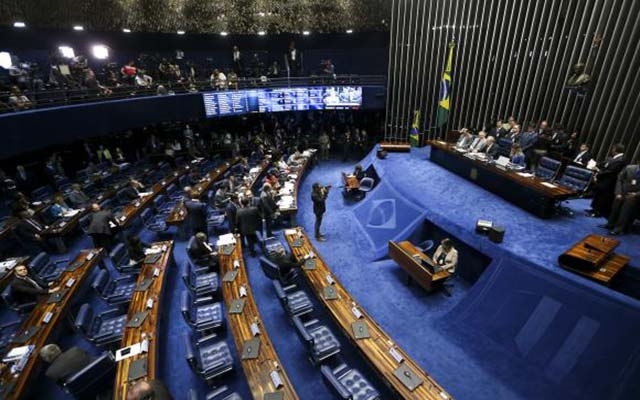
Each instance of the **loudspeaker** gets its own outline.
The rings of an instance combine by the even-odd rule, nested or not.
[[[489,238],[492,242],[497,243],[502,243],[504,236],[505,232],[505,228],[501,226],[493,226],[489,231]]]
[[[477,234],[487,235],[490,233],[489,232],[493,225],[493,222],[489,220],[485,220],[479,219],[481,220],[477,220],[475,229]]]
[[[377,157],[380,159],[385,159],[387,156],[387,151],[385,150],[378,150],[377,153]]]

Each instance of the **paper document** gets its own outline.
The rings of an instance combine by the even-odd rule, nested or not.
[[[534,174],[530,173],[520,172],[516,173],[521,176],[526,178],[530,178],[534,176]]]
[[[552,188],[556,188],[557,186],[547,182],[542,182],[541,184],[547,187]]]
[[[216,245],[219,246],[231,244],[235,244],[236,240],[233,234],[229,233],[229,234],[220,235]]]

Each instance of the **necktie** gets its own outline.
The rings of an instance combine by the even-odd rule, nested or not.
[[[39,232],[43,229],[41,225],[34,220],[30,218],[27,218],[26,221]]]
[[[28,282],[34,287],[38,289],[42,289],[43,288],[34,281],[34,280],[27,276],[23,279]]]

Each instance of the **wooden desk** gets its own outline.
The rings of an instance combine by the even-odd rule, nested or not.
[[[295,179],[293,192],[291,194],[293,201],[291,205],[292,206],[284,207],[279,206],[280,213],[284,216],[288,216],[290,219],[291,226],[296,226],[296,215],[298,210],[297,203],[298,192],[300,184],[304,175],[306,171],[309,167],[312,161],[312,158],[315,157],[315,152],[309,157],[305,157],[303,162],[299,165],[299,169],[295,172],[291,172],[296,174],[296,179]]]
[[[152,186],[151,193],[145,196],[135,200],[126,205],[116,218],[121,228],[127,227],[156,197],[170,185],[178,179],[178,177],[187,172],[187,169],[181,169],[166,177]]]
[[[138,278],[137,284],[148,278],[152,278],[153,282],[146,291],[135,291],[129,307],[127,320],[131,319],[135,313],[147,310],[147,302],[150,298],[154,302],[149,314],[138,328],[125,328],[121,348],[142,342],[144,333],[149,340],[148,353],[143,353],[123,359],[117,363],[116,379],[113,399],[119,400],[125,399],[129,384],[128,379],[129,367],[133,361],[144,357],[148,357],[147,370],[147,376],[142,379],[152,380],[156,378],[159,343],[158,331],[161,317],[162,295],[169,269],[174,264],[172,256],[173,246],[173,241],[154,242],[152,246],[167,246],[166,250],[155,264],[143,264]],[[154,278],[154,269],[159,269],[159,274]]]
[[[390,337],[376,322],[355,300],[336,278],[310,242],[306,235],[302,234],[303,245],[297,248],[293,244],[298,234],[285,234],[286,239],[293,254],[297,260],[301,260],[312,250],[316,257],[316,268],[312,270],[302,269],[303,273],[320,302],[325,306],[330,314],[346,335],[374,369],[399,396],[405,399],[428,400],[447,400],[452,398],[438,383],[421,369],[401,348],[394,344]],[[393,348],[404,358],[403,364],[410,368],[416,376],[420,377],[424,382],[411,392],[393,373],[400,365],[389,351]],[[352,307],[357,307],[363,316],[358,320],[366,322],[370,336],[364,339],[356,340],[351,326],[357,319],[352,311]],[[324,298],[324,287],[329,285],[327,276],[331,276],[334,281],[333,285],[338,295],[338,299],[330,300]]]
[[[620,243],[617,239],[594,234],[589,234],[566,252],[559,256],[558,261],[561,267],[572,271],[588,278],[604,284],[609,285],[611,281],[630,260],[628,256],[613,253]]]
[[[430,141],[431,149],[431,161],[475,183],[485,189],[494,193],[528,211],[542,218],[550,218],[555,214],[556,204],[576,194],[574,190],[557,185],[548,186],[547,182],[535,177],[524,177],[515,172],[500,169],[492,165],[482,161],[472,159],[453,149],[454,145],[439,141]]]
[[[94,267],[101,261],[105,253],[103,249],[82,250],[72,262],[83,261],[83,265],[73,271],[64,271],[60,277],[61,290],[68,289],[63,299],[57,303],[47,303],[49,296],[43,297],[17,331],[16,336],[32,327],[40,327],[39,331],[23,344],[16,344],[16,346],[31,345],[35,347],[22,371],[16,376],[12,376],[8,368],[0,377],[4,385],[15,384],[9,395],[4,399],[16,399],[27,398],[30,381],[38,375],[40,366],[39,350],[50,341],[50,335],[64,319],[69,305],[73,302],[75,296]],[[53,315],[48,323],[42,323],[43,318],[50,311]],[[72,286],[68,288],[64,285],[71,279],[75,280]],[[85,259],[90,252],[95,256],[90,260]]]
[[[420,260],[426,260],[433,265],[433,261],[417,247],[408,241],[404,241],[397,243],[389,241],[388,245],[390,258],[394,260],[401,268],[407,272],[409,280],[413,279],[427,291],[432,291],[436,282],[440,282],[448,278],[451,274],[445,270],[438,271],[437,273],[433,274],[425,267],[422,264]]]
[[[277,391],[282,392],[285,399],[299,399],[274,349],[254,300],[242,254],[239,236],[236,236],[237,240],[234,250],[230,255],[224,255],[219,248],[220,275],[224,276],[227,272],[234,269],[233,265],[235,260],[239,261],[238,274],[233,282],[222,282],[222,292],[225,304],[227,320],[238,351],[241,364],[254,399],[262,400],[265,394]],[[258,357],[254,359],[241,359],[243,346],[246,341],[254,338],[250,328],[252,323],[257,323],[260,330],[259,338],[261,342]],[[245,305],[241,314],[231,314],[227,311],[230,309],[229,305],[232,300],[240,298],[240,289],[243,285],[246,290]],[[277,370],[283,384],[279,389],[274,386],[270,374],[273,370]]]
[[[355,190],[359,189],[360,185],[360,184],[356,176],[343,173],[342,175],[343,179],[344,189],[347,191]]]

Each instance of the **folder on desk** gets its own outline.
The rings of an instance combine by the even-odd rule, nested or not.
[[[242,354],[241,359],[253,359],[258,358],[261,341],[259,337],[256,337],[249,340],[245,341],[243,345]]]
[[[33,326],[28,328],[24,331],[19,334],[16,334],[12,340],[12,343],[21,344],[23,344],[30,340],[40,329],[40,327],[38,326]]]
[[[238,270],[236,269],[232,269],[234,270],[229,270],[223,277],[223,282],[233,282],[236,278],[238,274]]]
[[[302,247],[304,243],[304,242],[302,238],[297,238],[292,241],[292,246],[295,247]]]
[[[148,359],[147,357],[142,357],[142,358],[132,361],[129,366],[128,377],[128,382],[134,381],[147,375]]]
[[[144,321],[149,313],[149,311],[139,311],[141,312],[136,312],[132,317],[127,323],[126,327],[131,328],[138,328]]]
[[[316,267],[316,259],[314,258],[310,258],[306,260],[305,261],[303,265],[303,269],[308,270],[314,270]]]
[[[220,247],[220,253],[224,255],[228,255],[232,254],[235,248],[235,245],[233,244],[225,244],[221,246]]]
[[[333,300],[338,299],[338,295],[336,290],[334,286],[330,285],[323,288],[323,296],[325,300]]]
[[[64,297],[68,291],[68,289],[64,289],[50,295],[46,302],[47,304],[56,303],[60,302]]]
[[[408,390],[412,391],[416,389],[420,385],[423,383],[423,380],[413,371],[405,364],[403,362],[393,373],[403,384]]]
[[[245,303],[245,299],[233,299],[229,305],[228,309],[230,314],[239,314],[243,312],[243,310]]]
[[[138,292],[143,291],[147,291],[153,282],[153,279],[151,278],[146,278],[138,284],[134,290]]]
[[[362,339],[369,338],[370,336],[366,322],[363,320],[357,320],[351,324],[352,330],[354,335],[357,340]]]
[[[284,398],[284,394],[282,391],[266,393],[265,393],[262,400],[283,400]]]
[[[154,264],[162,257],[162,253],[157,253],[153,254],[150,254],[145,256],[144,263],[147,264]]]

